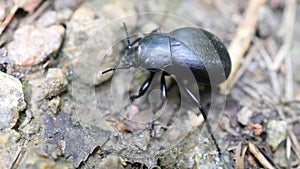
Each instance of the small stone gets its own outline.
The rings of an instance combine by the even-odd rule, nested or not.
[[[267,140],[266,140],[269,146],[271,147],[272,151],[278,150],[277,149],[280,143],[286,139],[287,122],[283,121],[272,120],[268,122],[267,127]]]
[[[37,24],[41,25],[42,26],[48,26],[54,24],[56,21],[57,16],[56,12],[51,10],[52,11],[47,11],[37,20]]]
[[[0,72],[0,124],[0,129],[5,128],[12,128],[16,123],[19,117],[19,112],[24,110],[26,106],[26,104],[24,100],[24,96],[21,82],[17,79],[12,76],[2,72]]]
[[[60,24],[65,22],[69,20],[72,15],[73,11],[67,8],[68,9],[66,9],[59,11],[55,11],[51,10],[46,12],[38,19],[37,24],[41,25],[42,26],[49,26],[55,24]]]
[[[112,155],[113,156],[110,156],[105,159],[100,163],[99,168],[104,169],[116,168],[120,169],[125,168],[122,165],[120,158],[120,157]]]
[[[237,118],[238,122],[245,126],[248,124],[252,115],[252,111],[247,108],[248,107],[243,107],[237,114]]]
[[[47,74],[43,88],[43,96],[46,98],[51,98],[57,96],[66,90],[67,88],[68,81],[66,80],[65,76],[62,71],[61,69],[56,68],[53,68],[49,69]]]
[[[58,108],[60,104],[60,97],[58,97],[60,96],[56,97],[50,100],[49,104],[48,102],[49,111],[53,113],[53,114],[57,114],[58,112]]]
[[[8,47],[8,57],[13,60],[14,60],[15,64],[22,66],[27,66],[36,65],[41,63],[47,59],[47,57],[55,55],[60,47],[62,42],[65,29],[62,25],[54,25],[47,28],[40,27],[31,25],[27,25],[16,30],[14,37],[15,38],[12,42],[8,44],[7,49]]]
[[[59,10],[68,8],[75,9],[82,3],[82,0],[59,0],[57,1],[53,1],[53,6],[55,10]]]

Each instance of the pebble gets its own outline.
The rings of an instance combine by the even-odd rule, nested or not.
[[[280,143],[286,139],[286,137],[287,123],[284,121],[272,120],[268,122],[267,127],[267,140],[266,140],[269,146],[271,147],[272,151],[276,151]]]
[[[25,101],[24,100],[24,96],[21,82],[17,79],[12,76],[2,72],[0,72],[0,124],[0,129],[6,128],[12,128],[16,123],[19,117],[19,112],[25,109],[26,105]]]
[[[55,25],[45,28],[37,26],[31,25],[27,25],[20,28],[15,32],[14,36],[14,40],[10,43],[9,43],[7,47],[8,51],[8,57],[14,61],[16,65],[25,66],[30,66],[39,64],[43,62],[50,56],[54,56],[57,52],[61,45],[65,31],[64,27],[60,25]]]
[[[2,72],[0,72],[0,124],[0,129],[7,128],[12,128],[16,123],[19,117],[19,112],[23,111],[26,107],[26,104],[24,100],[24,96],[21,82],[17,79],[12,76]]]
[[[84,1],[82,0],[59,0],[57,1],[53,1],[53,7],[55,10],[59,10],[68,8],[75,9]]]
[[[47,73],[44,85],[43,86],[43,97],[47,98],[51,98],[59,95],[67,89],[67,86],[68,82],[66,79],[64,74],[61,69],[57,68],[50,68]]]
[[[71,9],[67,8],[59,11],[55,11],[51,10],[46,12],[37,20],[37,24],[38,24],[45,27],[51,25],[64,23],[69,20],[72,15],[73,11]]]
[[[238,122],[245,126],[249,123],[250,119],[252,116],[252,111],[247,108],[248,107],[243,107],[237,114],[237,118]]]

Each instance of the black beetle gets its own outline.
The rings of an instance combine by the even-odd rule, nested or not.
[[[109,69],[102,72],[102,74],[119,69],[126,69],[132,67],[138,67],[140,66],[150,71],[150,75],[142,85],[139,90],[139,93],[130,97],[131,102],[145,94],[154,76],[158,71],[162,71],[161,80],[161,90],[162,106],[167,98],[165,76],[172,74],[175,76],[179,85],[182,86],[185,92],[198,107],[207,125],[207,127],[216,146],[220,154],[221,151],[211,131],[211,127],[207,121],[207,115],[203,109],[198,99],[194,95],[182,82],[182,80],[192,81],[194,79],[197,83],[215,85],[225,81],[228,77],[231,71],[231,60],[226,48],[220,39],[215,35],[205,30],[199,28],[187,27],[177,29],[169,33],[161,33],[158,28],[143,38],[140,38],[131,43],[130,42],[127,29],[125,24],[123,22],[128,45],[126,50],[125,57],[121,66]],[[194,77],[191,79],[183,72],[188,69]],[[139,43],[135,47],[132,45]]]

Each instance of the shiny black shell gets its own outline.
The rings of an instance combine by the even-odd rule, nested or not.
[[[219,84],[227,79],[231,70],[231,59],[225,46],[221,40],[215,35],[209,32],[199,28],[187,27],[183,27],[175,30],[169,33],[165,33],[153,32],[140,41],[138,47],[138,56],[141,66],[149,70],[162,70],[174,75],[179,78],[188,80],[192,80],[185,72],[190,71],[198,83],[205,84]]]

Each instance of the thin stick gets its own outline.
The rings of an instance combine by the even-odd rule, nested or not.
[[[231,56],[232,66],[231,74],[230,75],[226,82],[221,84],[220,92],[224,94],[224,93],[228,93],[226,83],[230,83],[230,82],[235,75],[237,71],[240,64],[240,60],[245,54],[248,50],[250,46],[251,41],[255,35],[256,26],[257,22],[257,17],[258,11],[261,6],[263,6],[266,1],[267,0],[251,0],[249,3],[248,7],[246,10],[244,18],[242,21],[239,25],[237,29],[235,38],[233,39],[228,49],[230,56]]]
[[[256,52],[257,48],[257,44],[255,47],[250,50],[249,54],[247,54],[246,58],[242,66],[238,69],[236,74],[232,79],[228,85],[227,91],[228,90],[229,92],[238,81],[246,71],[249,65],[252,61],[255,56],[257,56],[253,53]]]
[[[20,147],[19,146],[14,157],[12,160],[11,166],[9,167],[10,169],[15,168],[15,166],[20,158],[20,157],[22,153],[22,148]]]
[[[213,140],[213,142],[216,147],[217,151],[219,155],[219,157],[222,157],[222,153],[221,148],[220,148],[218,143],[215,137],[214,136],[213,131],[210,124],[207,119],[207,113],[206,113],[201,105],[202,104],[198,105],[199,110],[201,113],[204,119],[204,122],[210,135],[212,140]]]
[[[32,23],[37,18],[49,7],[52,2],[53,1],[45,1],[32,15],[30,15],[25,19],[24,20],[22,23],[22,25],[27,25]]]
[[[262,57],[265,62],[265,63],[267,66],[270,77],[272,88],[276,96],[279,97],[281,96],[281,87],[279,86],[280,84],[277,73],[271,68],[272,61],[269,54],[267,52],[264,46],[261,47],[259,51],[260,51]]]
[[[248,143],[249,149],[249,150],[256,158],[264,167],[264,168],[271,169],[275,169],[271,164],[264,156],[256,147],[255,145],[250,142]]]
[[[294,27],[296,12],[296,7],[297,5],[295,0],[288,0],[287,3],[286,7],[284,11],[284,15],[282,19],[282,31],[284,31],[284,40],[283,44],[279,50],[275,59],[271,67],[274,70],[278,70],[281,64],[284,59],[288,54],[290,51],[290,50],[292,43]]]
[[[288,124],[290,124],[300,121],[300,116],[295,116],[297,117],[290,118],[286,120]]]
[[[4,31],[12,20],[15,14],[19,7],[19,6],[16,2],[16,5],[15,3],[13,7],[10,12],[10,13],[6,18],[2,24],[0,28],[0,37]]]
[[[285,59],[286,76],[285,83],[285,100],[291,101],[291,99],[292,101],[294,97],[293,94],[294,94],[293,87],[294,89],[293,82],[293,70],[291,58],[289,54],[286,55],[288,55]]]
[[[299,162],[300,160],[300,145],[295,134],[294,134],[292,130],[289,126],[288,124],[287,129],[287,130],[293,145],[292,148],[296,155],[298,159]],[[286,121],[286,118],[281,109],[282,108],[277,108],[278,115],[279,115],[282,120]]]
[[[244,160],[246,152],[248,148],[248,146],[243,145],[243,142],[240,142],[238,146],[236,148],[237,152],[236,150],[236,169],[244,169]]]

